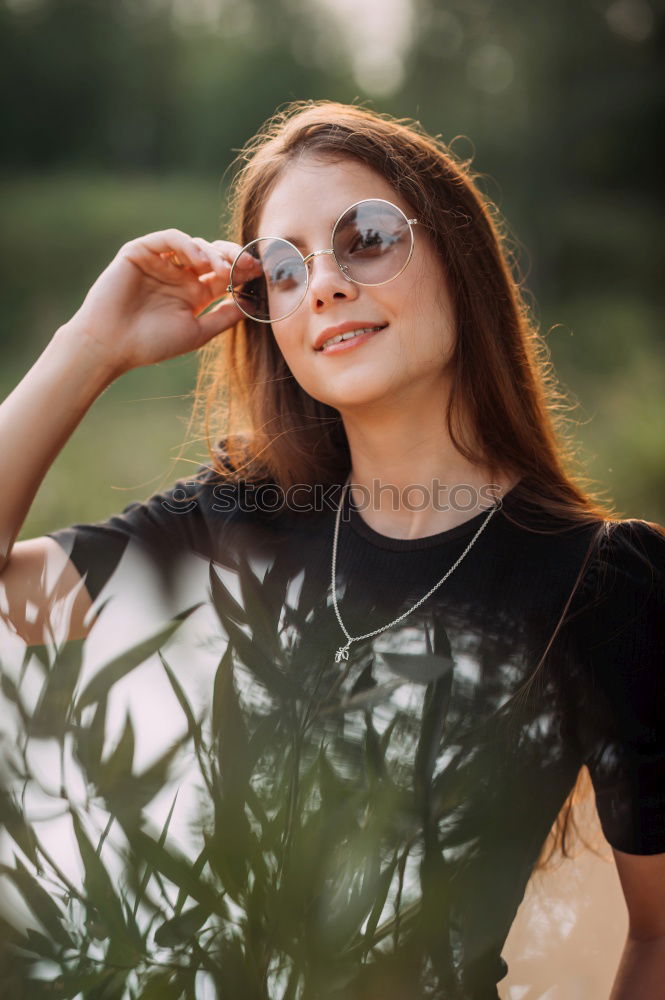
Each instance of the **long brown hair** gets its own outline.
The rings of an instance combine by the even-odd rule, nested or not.
[[[614,515],[610,506],[584,488],[581,469],[576,469],[575,444],[566,430],[566,400],[556,383],[545,344],[531,318],[520,279],[510,270],[516,268],[504,223],[494,205],[479,190],[469,162],[458,160],[443,143],[424,133],[416,123],[333,102],[294,103],[270,119],[242,152],[230,199],[232,209],[231,238],[242,245],[254,238],[262,205],[285,168],[304,152],[358,160],[381,175],[410,205],[428,229],[446,272],[457,320],[457,336],[451,365],[454,375],[447,411],[448,430],[455,445],[466,459],[518,475],[522,493],[551,512],[590,521]],[[196,397],[202,408],[212,462],[219,462],[217,443],[209,435],[222,432],[231,464],[248,478],[269,477],[284,488],[297,483],[333,483],[344,481],[351,462],[339,412],[311,397],[297,384],[267,327],[245,319],[203,351]],[[473,430],[474,444],[463,436],[465,425]]]
[[[596,539],[617,515],[609,501],[590,489],[571,433],[570,406],[553,373],[547,347],[532,317],[505,225],[495,205],[482,193],[469,161],[460,160],[443,142],[425,133],[418,123],[332,102],[293,103],[270,119],[242,151],[231,197],[233,214],[230,238],[243,245],[255,237],[260,208],[283,171],[303,152],[360,162],[384,177],[428,229],[445,268],[457,322],[452,381],[446,416],[450,438],[464,457],[487,468],[506,472],[516,479],[521,502],[567,526],[597,523]],[[244,320],[202,350],[193,414],[201,421],[213,465],[224,476],[230,467],[247,479],[268,478],[285,489],[296,483],[343,483],[350,469],[350,456],[340,412],[310,397],[294,379],[268,327]],[[566,855],[574,821],[571,808],[585,781],[585,771],[564,805],[540,860],[552,856],[555,845]],[[576,582],[580,582],[593,549],[592,543]]]

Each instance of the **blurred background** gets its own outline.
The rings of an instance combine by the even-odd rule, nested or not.
[[[377,110],[415,117],[465,157],[472,155],[484,189],[505,214],[556,372],[566,388],[588,472],[625,514],[665,522],[665,373],[662,174],[665,85],[661,68],[665,14],[655,0],[580,0],[539,5],[521,0],[149,0],[0,0],[0,133],[2,137],[0,255],[0,399],[11,391],[122,243],[145,232],[174,226],[211,240],[224,234],[226,172],[238,149],[279,105],[297,98],[361,99]],[[20,536],[26,539],[75,522],[101,519],[187,473],[188,466],[174,462],[186,435],[197,357],[192,356],[127,374],[102,395],[48,474]],[[607,997],[625,930],[625,914],[613,867],[589,854],[579,863],[533,880],[505,952],[512,968],[503,995],[515,1000]],[[204,443],[192,440],[183,453],[198,462],[205,457]]]
[[[122,243],[142,233],[173,226],[212,240],[224,232],[225,172],[237,150],[276,107],[295,98],[359,99],[379,110],[415,117],[464,156],[472,155],[484,188],[506,216],[556,371],[568,391],[588,472],[613,498],[621,514],[665,521],[665,382],[662,184],[664,80],[659,64],[665,21],[663,7],[650,0],[585,0],[544,5],[512,0],[157,0],[0,0],[1,169],[0,388],[3,399],[81,302],[86,290]],[[187,473],[189,466],[171,463],[185,435],[197,357],[192,356],[128,374],[96,403],[47,478],[21,534],[27,538],[73,522],[100,519]],[[185,454],[202,459],[205,447],[193,441]]]

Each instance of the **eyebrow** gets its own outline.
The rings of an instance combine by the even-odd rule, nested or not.
[[[281,237],[289,242],[298,248],[301,252],[307,249],[305,244],[302,240],[297,237],[286,235],[288,236]]]
[[[299,236],[283,235],[272,232],[256,238],[281,238],[291,243],[305,255],[304,252],[307,248],[306,244]],[[329,224],[330,239],[332,239],[332,230],[339,217],[338,215]]]
[[[305,245],[303,241],[297,237],[295,237],[288,235],[282,235],[275,232],[269,232],[262,235],[258,235],[255,239],[283,239],[292,244],[302,252],[304,251]]]

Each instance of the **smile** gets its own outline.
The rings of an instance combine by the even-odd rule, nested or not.
[[[323,345],[317,350],[325,351],[334,345],[350,340],[359,338],[363,335],[378,333],[386,327],[380,326],[360,328],[348,331],[332,337],[325,341]]]

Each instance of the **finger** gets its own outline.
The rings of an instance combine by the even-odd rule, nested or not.
[[[198,277],[197,282],[199,286],[200,296],[198,309],[207,308],[212,302],[224,299],[233,300],[229,292],[229,285],[228,272],[226,277],[222,277],[212,272],[211,273]]]
[[[257,276],[261,272],[261,268],[254,257],[249,253],[242,253],[243,247],[237,244],[227,241],[220,240],[211,242],[211,245],[224,259],[229,261],[230,265],[235,265],[235,274],[240,274],[245,281],[250,277]]]
[[[234,259],[238,256],[242,249],[241,245],[231,241],[221,240],[211,241],[211,245],[215,250],[232,263]]]
[[[247,252],[243,252],[235,261],[231,270],[232,275],[231,280],[235,287],[264,274],[262,263],[251,254]]]
[[[145,247],[134,245],[122,249],[118,256],[137,268],[141,274],[150,278],[162,285],[167,285],[175,292],[181,290],[188,298],[195,297],[201,288],[199,277],[189,265],[183,266],[181,260],[179,264],[172,260],[163,258]]]
[[[140,271],[156,280],[173,286],[186,285],[197,281],[199,272],[205,272],[210,270],[210,264],[201,262],[195,268],[183,260],[180,254],[173,251],[167,251],[160,254],[153,251],[136,241],[123,247],[119,253],[119,256],[136,266]]]
[[[222,297],[229,292],[229,273],[227,267],[225,275],[212,272],[199,276],[197,280],[202,287],[203,285],[209,301]]]
[[[194,237],[194,241],[199,248],[205,253],[210,263],[210,270],[228,284],[228,280],[230,272],[232,260],[228,260],[228,255],[224,256],[213,244],[200,237]]]
[[[197,321],[201,335],[201,344],[206,343],[215,336],[223,332],[245,317],[232,299],[223,302],[213,310],[197,317]]]
[[[175,229],[170,229],[154,233],[148,234],[127,244],[123,250],[130,259],[143,256],[145,262],[146,251],[153,255],[154,259],[160,261],[175,273],[188,269],[193,270],[197,275],[207,273],[210,269],[211,261],[207,253],[187,234]]]

